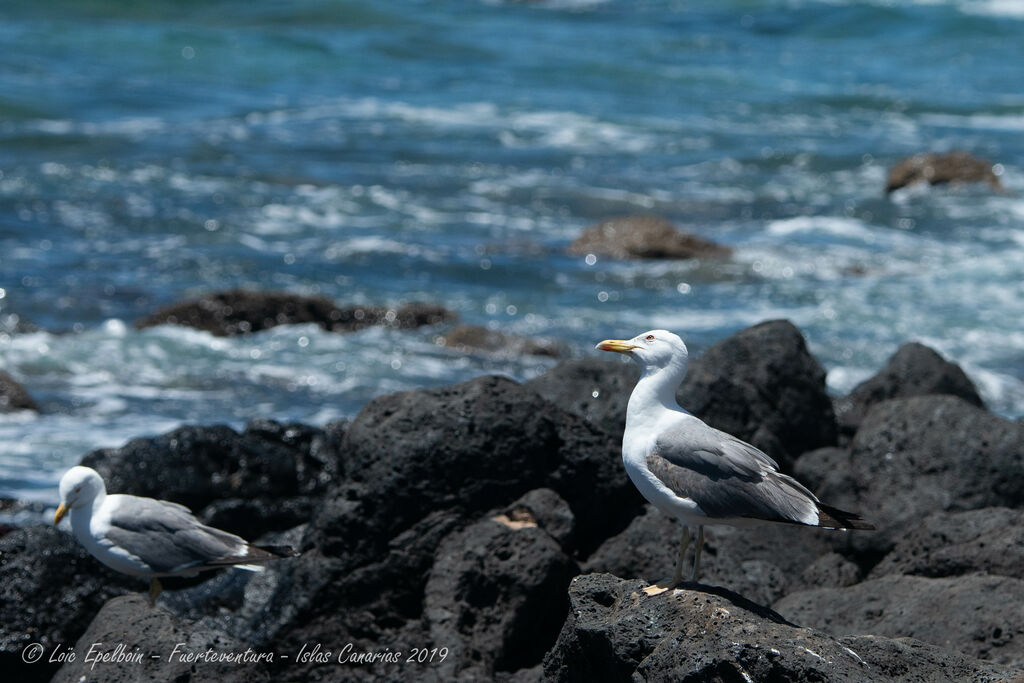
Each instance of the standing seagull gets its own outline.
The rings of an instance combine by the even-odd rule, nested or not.
[[[691,581],[697,579],[704,538],[704,524],[747,525],[762,522],[779,522],[835,529],[874,529],[857,515],[822,504],[813,493],[791,477],[780,473],[776,462],[754,446],[710,426],[677,405],[675,394],[687,371],[688,351],[681,337],[664,330],[653,330],[628,340],[604,340],[595,348],[630,355],[644,370],[628,401],[622,456],[627,474],[643,496],[661,512],[679,519],[684,526],[679,558],[673,579],[647,587],[644,592],[653,596],[674,588],[681,582],[685,553],[690,541],[689,526],[698,527]]]
[[[95,557],[110,568],[125,574],[150,579],[149,599],[152,606],[162,589],[159,577],[174,576],[194,576],[201,571],[232,566],[253,571],[262,570],[261,563],[295,554],[290,547],[254,547],[238,536],[203,524],[184,506],[171,502],[123,494],[108,495],[103,480],[96,470],[78,465],[64,474],[59,485],[61,501],[54,518],[55,525],[68,513],[74,537]]]

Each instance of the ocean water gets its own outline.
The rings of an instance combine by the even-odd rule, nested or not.
[[[921,340],[963,365],[992,409],[1011,418],[1024,415],[1024,37],[1024,2],[1012,0],[843,1],[767,0],[479,2],[298,0],[291,2],[57,0],[0,3],[0,366],[28,387],[43,412],[0,415],[0,495],[53,502],[57,478],[87,452],[186,424],[243,424],[262,417],[319,424],[353,415],[381,393],[451,383],[493,371],[526,380],[553,365],[550,359],[461,354],[436,345],[437,329],[329,334],[313,326],[284,327],[228,340],[178,326],[134,331],[132,322],[156,307],[204,292],[237,286],[325,295],[343,303],[437,302],[458,313],[462,321],[563,341],[575,356],[591,355],[594,342],[661,326],[681,333],[696,353],[748,324],[786,317],[801,327],[837,394],[873,373],[904,341]],[[568,243],[594,221],[623,214],[654,214],[736,250],[728,263],[594,261],[565,254]],[[910,153],[965,149],[999,164],[1004,194],[981,185],[882,192],[888,167]],[[15,318],[36,328],[14,330]]]

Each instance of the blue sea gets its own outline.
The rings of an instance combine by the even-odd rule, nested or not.
[[[43,410],[0,415],[0,495],[55,503],[58,476],[87,452],[188,424],[226,423],[239,429],[255,417],[318,424],[355,415],[373,396],[497,373],[528,380],[552,366],[554,359],[461,353],[437,345],[438,328],[331,334],[313,326],[280,327],[246,337],[221,338],[180,326],[134,330],[132,321],[166,304],[214,290],[238,287],[323,295],[342,303],[439,302],[467,323],[562,341],[577,358],[592,354],[595,341],[664,327],[682,334],[695,354],[735,331],[765,319],[788,318],[802,329],[837,394],[876,372],[902,343],[917,339],[961,364],[993,410],[1010,418],[1024,413],[1024,0],[736,0],[366,1],[50,0],[0,3],[0,366],[26,386]],[[730,246],[735,256],[725,263],[593,260],[566,254],[566,247],[586,226],[610,216],[661,215],[688,231]],[[912,153],[962,149],[997,163],[1005,193],[986,186],[910,187],[885,197],[886,169]]]

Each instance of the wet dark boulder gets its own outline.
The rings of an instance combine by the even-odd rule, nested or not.
[[[620,444],[624,429],[626,409],[630,395],[640,375],[639,368],[633,363],[590,358],[586,359],[564,361],[539,376],[524,383],[525,387],[532,389],[549,401],[566,410],[582,417],[591,425],[606,432]]]
[[[838,636],[867,633],[894,638],[910,637],[995,663],[1024,668],[1024,603],[1019,599],[1024,593],[1024,581],[1014,578],[981,574],[969,574],[953,578],[931,578],[903,575],[890,575],[842,588],[821,589],[792,593],[774,604],[773,609],[791,621]]]
[[[995,507],[959,512],[939,512],[928,516],[899,539],[893,549],[871,572],[872,578],[895,574],[908,574],[930,577],[950,577],[976,572],[1012,577],[1024,580],[1024,510]]]
[[[796,465],[796,476],[823,500],[842,508],[860,511],[879,528],[872,533],[848,534],[845,554],[854,553],[868,570],[926,517],[936,512],[972,510],[987,507],[1019,507],[1024,505],[1024,425],[1000,417],[952,396],[933,395],[888,400],[871,407],[848,449],[823,449],[803,455]]]
[[[886,192],[890,193],[908,185],[924,182],[933,185],[952,183],[966,183],[987,182],[993,189],[1001,190],[1002,186],[994,165],[989,161],[975,157],[964,151],[952,151],[945,153],[929,153],[917,155],[901,160],[890,169],[887,177]]]
[[[38,411],[39,407],[22,384],[17,381],[6,371],[0,369],[0,413],[10,412],[22,410]]]
[[[424,591],[424,614],[429,626],[430,642],[447,644],[449,655],[437,668],[437,673],[447,680],[494,680],[497,673],[511,673],[539,665],[546,651],[554,644],[567,612],[566,589],[579,568],[562,550],[557,541],[542,528],[527,510],[529,503],[514,503],[511,510],[485,518],[447,537],[438,548]]]
[[[810,449],[837,444],[837,427],[833,406],[825,388],[825,371],[809,352],[802,333],[790,321],[777,320],[764,322],[741,331],[712,346],[692,364],[677,394],[679,404],[712,426],[754,444],[776,459],[783,470],[789,471],[795,458]]]
[[[107,683],[130,683],[143,680],[180,681],[202,680],[226,683],[254,683],[271,680],[270,669],[274,654],[263,651],[256,651],[222,633],[179,618],[161,607],[151,608],[144,596],[131,595],[115,598],[104,605],[74,647],[76,659],[64,665],[52,680],[59,683],[70,683],[85,680]],[[90,650],[96,655],[112,658],[90,661]],[[237,659],[228,661],[225,657],[235,655]]]
[[[743,680],[829,681],[956,680],[1011,680],[1022,671],[975,659],[909,639],[894,640],[876,636],[834,638],[824,633],[794,625],[772,610],[755,604],[730,591],[708,588],[674,591],[650,599],[641,593],[643,582],[622,579],[606,574],[592,574],[574,578],[569,593],[571,608],[557,643],[544,660],[544,680],[562,682],[584,681]]]
[[[856,386],[848,395],[835,401],[835,408],[841,431],[848,437],[856,431],[868,409],[875,404],[891,398],[936,394],[943,394],[957,396],[978,407],[984,407],[982,400],[972,382],[958,365],[945,359],[932,349],[919,343],[907,343],[900,347],[880,372]]]
[[[501,356],[521,356],[526,355],[545,356],[555,358],[566,355],[567,350],[565,346],[551,339],[535,339],[504,332],[479,325],[460,325],[436,336],[434,340],[437,345],[453,349],[463,353],[484,353]]]
[[[658,259],[724,258],[731,253],[731,249],[700,237],[679,231],[672,223],[659,217],[643,216],[627,216],[604,220],[587,228],[568,248],[569,254],[605,256],[616,259],[644,258]]]
[[[227,336],[261,331],[278,325],[314,323],[327,330],[337,332],[350,332],[376,325],[406,329],[452,321],[456,315],[438,305],[423,303],[410,303],[395,307],[361,305],[339,306],[326,297],[301,295],[279,292],[262,292],[238,289],[211,293],[198,298],[166,306],[135,322],[135,328],[140,329],[163,324],[177,324],[196,328],[217,336]]]
[[[86,630],[94,615],[107,600],[115,596],[146,589],[145,583],[113,572],[87,553],[69,533],[50,526],[31,526],[12,531],[0,539],[0,668],[8,681],[49,681],[61,664],[48,662],[57,648],[69,649]],[[31,658],[37,649],[42,658],[34,663],[26,663],[22,655]]]

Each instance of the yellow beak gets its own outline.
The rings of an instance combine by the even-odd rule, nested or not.
[[[57,509],[54,518],[54,525],[58,525],[61,520],[68,512],[69,508],[62,503],[61,503]]]
[[[608,351],[622,353],[629,353],[634,349],[639,347],[624,340],[616,340],[612,339],[602,341],[596,345],[596,349],[604,351]]]

